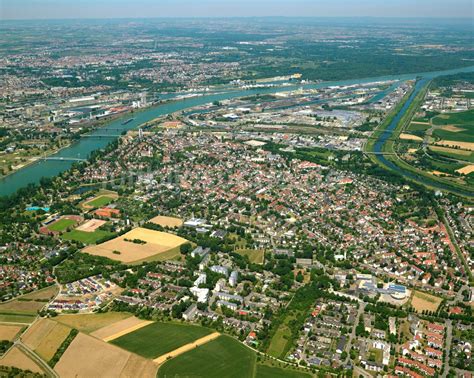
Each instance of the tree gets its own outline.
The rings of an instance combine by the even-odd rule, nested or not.
[[[180,246],[180,253],[186,255],[190,252],[191,252],[192,248],[191,244],[189,243],[185,243]]]

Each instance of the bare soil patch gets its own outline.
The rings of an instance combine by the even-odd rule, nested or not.
[[[425,293],[415,290],[412,297],[411,304],[416,311],[420,313],[425,310],[430,311],[436,311],[441,303],[442,299],[430,294]]]
[[[149,222],[160,225],[160,226],[165,227],[181,227],[183,223],[183,220],[179,218],[164,216],[157,216],[153,218],[149,220]]]
[[[83,224],[76,228],[76,230],[87,232],[93,232],[98,228],[105,224],[106,222],[107,221],[96,219],[93,219],[89,220]]]

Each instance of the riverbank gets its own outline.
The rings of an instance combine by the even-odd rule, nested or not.
[[[168,98],[166,102],[150,108],[146,108],[135,113],[133,121],[125,125],[121,123],[129,114],[124,115],[91,133],[88,138],[83,138],[69,147],[51,156],[59,159],[47,161],[41,160],[19,170],[7,177],[0,179],[0,195],[9,195],[30,184],[38,184],[42,177],[53,177],[69,169],[73,163],[73,159],[87,159],[93,151],[104,148],[109,144],[117,139],[117,134],[140,127],[153,119],[209,103],[259,94],[259,95],[290,91],[302,86],[307,89],[318,89],[322,87],[361,84],[371,82],[393,80],[410,80],[422,75],[429,79],[439,76],[448,75],[461,72],[474,72],[474,66],[457,69],[427,73],[399,75],[319,83],[317,84],[297,85],[252,89],[239,89],[217,94],[203,94],[184,99]],[[406,176],[402,170],[394,165],[393,169],[398,170],[401,175]],[[388,165],[392,163],[384,159]],[[378,157],[383,160],[383,155]]]
[[[430,81],[426,78],[418,81],[412,91],[406,94],[398,106],[393,110],[382,124],[373,134],[374,140],[369,141],[366,145],[365,151],[370,153],[383,154],[381,155],[371,155],[371,160],[383,168],[402,175],[408,180],[432,190],[441,190],[472,200],[474,197],[474,192],[463,186],[454,182],[435,176],[414,167],[401,159],[394,147],[396,141],[401,133],[410,122],[421,104],[428,90]]]

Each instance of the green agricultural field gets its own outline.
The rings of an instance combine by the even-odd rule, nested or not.
[[[259,364],[257,364],[256,374],[255,377],[258,378],[309,378],[312,376],[306,373],[300,372],[294,370],[286,369]]]
[[[474,108],[468,111],[455,113],[443,114],[437,116],[432,119],[433,124],[438,125],[455,125],[459,126],[464,125],[464,126],[468,125],[473,126],[474,124]]]
[[[86,205],[91,206],[96,208],[101,207],[107,205],[113,201],[114,201],[114,198],[104,195],[101,196],[96,198],[86,203]]]
[[[71,219],[61,219],[48,226],[48,228],[49,230],[58,232],[63,231],[70,227],[75,225],[76,223],[77,222]]]
[[[256,356],[254,352],[231,337],[222,335],[215,340],[189,351],[166,362],[159,368],[158,375],[159,378],[173,377],[189,377],[191,372],[194,377],[218,378],[222,377],[235,378],[252,378],[255,374]]]
[[[94,244],[98,241],[106,237],[114,235],[113,233],[106,231],[101,230],[97,230],[93,232],[88,232],[77,230],[73,230],[66,233],[61,236],[64,240],[72,240],[81,242],[85,244]]]
[[[0,313],[0,322],[9,323],[25,323],[29,324],[33,322],[36,318],[36,316],[34,315],[14,314]]]
[[[463,126],[464,130],[462,131],[455,132],[441,129],[437,129],[433,131],[433,135],[438,138],[442,140],[458,141],[463,142],[467,142],[474,143],[474,126],[472,126],[468,129]]]
[[[212,330],[200,326],[169,323],[163,323],[157,322],[144,327],[116,339],[111,342],[122,348],[147,358],[155,358],[172,351],[180,347],[212,333]]]
[[[264,250],[243,249],[239,250],[234,251],[241,256],[246,256],[248,257],[250,262],[256,264],[263,264],[264,260]]]

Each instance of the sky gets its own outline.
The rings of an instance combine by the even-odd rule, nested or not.
[[[48,19],[81,18],[138,18],[161,17],[232,17],[277,16],[346,17],[407,17],[450,18],[473,18],[474,0],[468,0],[0,0],[0,19]]]

